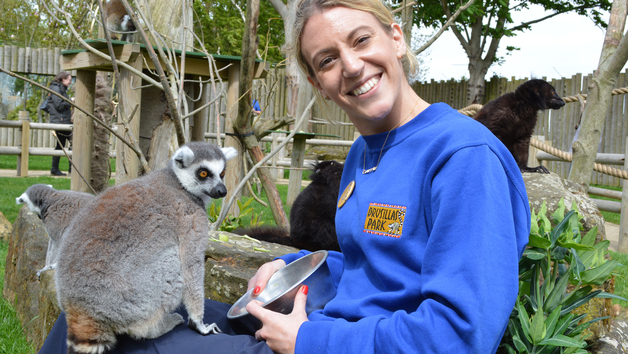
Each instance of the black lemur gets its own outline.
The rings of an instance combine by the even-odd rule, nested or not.
[[[312,173],[309,177],[312,181],[297,197],[290,212],[290,235],[284,229],[277,227],[258,227],[235,230],[239,234],[246,234],[251,237],[265,241],[277,243],[311,251],[324,250],[331,250],[340,251],[335,229],[335,217],[341,177],[344,165],[336,161],[323,161],[313,166]]]
[[[522,172],[531,172],[550,173],[544,166],[527,167],[530,141],[537,119],[538,110],[558,109],[565,105],[563,99],[557,95],[553,86],[544,80],[534,79],[521,84],[514,92],[505,94],[489,102],[475,115],[474,119],[485,125],[493,134],[499,138],[512,154]]]

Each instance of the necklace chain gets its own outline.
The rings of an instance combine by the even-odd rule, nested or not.
[[[391,132],[396,129],[404,122],[408,119],[418,104],[419,100],[420,101],[420,97],[416,102],[415,104],[406,117],[398,123],[395,127],[390,130],[389,131],[381,148],[377,163],[375,166],[367,170],[365,169],[366,163],[366,145],[365,143],[364,154],[363,169],[362,174],[367,174],[376,171],[379,165],[383,151],[384,148],[386,144],[388,138]]]

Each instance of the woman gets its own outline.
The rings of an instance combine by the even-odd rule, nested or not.
[[[255,332],[256,337],[277,353],[494,353],[499,344],[518,293],[518,262],[529,237],[530,215],[525,188],[519,169],[508,150],[482,125],[443,104],[427,104],[411,89],[404,72],[404,64],[411,72],[415,67],[399,26],[379,0],[304,0],[299,4],[295,24],[295,49],[300,66],[320,96],[333,101],[345,111],[362,136],[352,146],[344,167],[336,217],[338,240],[343,253],[331,252],[327,260],[338,294],[322,309],[306,315],[307,286],[297,293],[293,313],[285,315],[266,310],[254,301],[246,309],[263,322],[263,327]],[[273,272],[308,252],[302,251],[263,265],[249,282],[249,288],[259,295]],[[219,341],[216,335],[194,340]],[[163,336],[174,342],[177,335],[169,333]],[[225,353],[209,343],[212,353]],[[206,311],[218,308],[214,303],[208,303]],[[249,352],[261,352],[268,347],[260,347]],[[188,349],[189,342],[181,342],[182,348]]]
[[[55,95],[50,94],[47,106],[50,117],[50,123],[61,124],[72,124],[71,115],[72,117],[72,106],[66,101]],[[71,74],[62,70],[56,76],[50,86],[51,89],[68,99],[67,89],[69,86],[72,80]],[[65,146],[66,141],[71,141],[71,131],[55,131],[59,140],[56,145],[55,150],[62,150],[62,147]],[[59,170],[59,166],[60,156],[53,156],[52,161],[51,174],[57,176],[64,176],[67,175]]]

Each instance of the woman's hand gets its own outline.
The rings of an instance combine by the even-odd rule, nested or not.
[[[287,315],[262,308],[258,301],[251,301],[246,308],[248,312],[262,322],[262,328],[255,333],[256,339],[265,341],[268,345],[275,353],[286,354],[294,354],[297,335],[300,327],[305,321],[309,321],[305,310],[307,297],[308,287],[304,284],[296,294],[292,313]]]
[[[247,291],[254,288],[253,295],[255,296],[259,295],[266,285],[271,276],[278,270],[286,265],[284,261],[280,259],[279,259],[263,264],[257,271],[255,275],[249,280]]]

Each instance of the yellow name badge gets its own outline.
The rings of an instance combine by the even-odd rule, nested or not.
[[[380,235],[398,238],[402,235],[402,231],[406,212],[406,207],[400,206],[376,203],[370,203],[364,227],[364,232]]]

